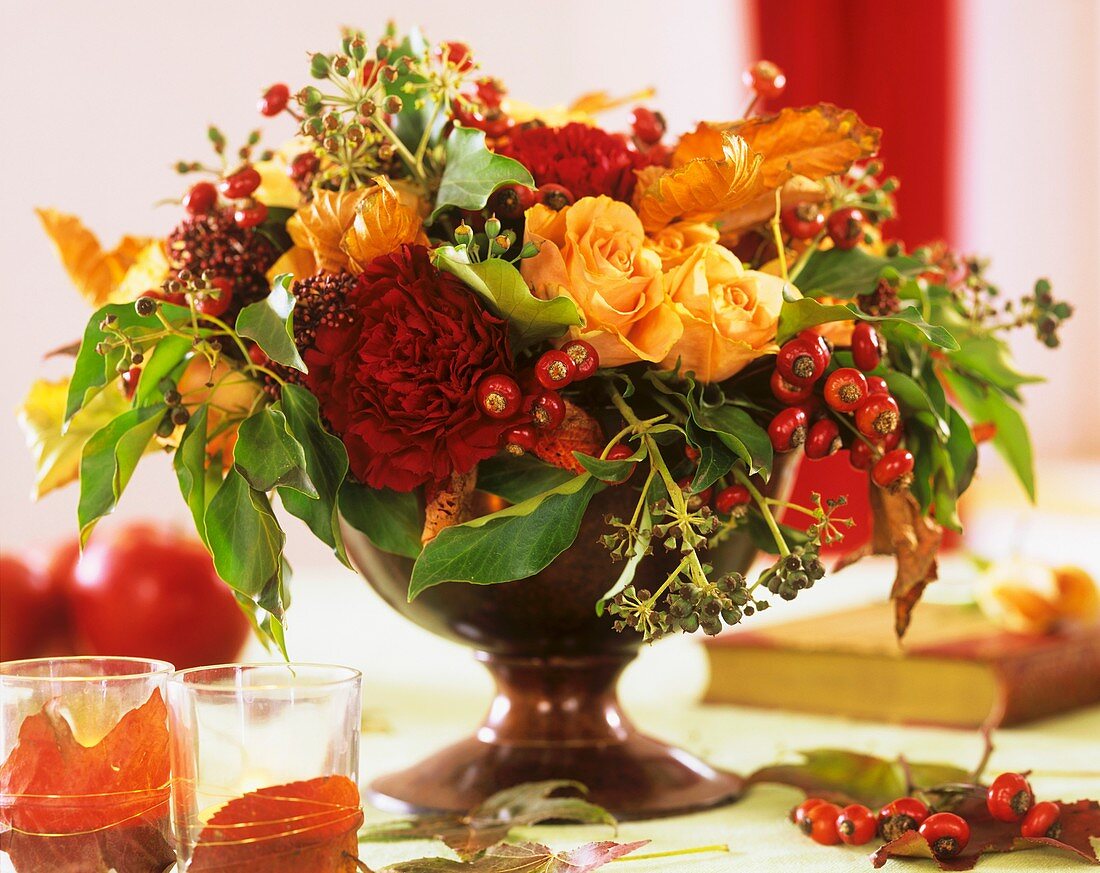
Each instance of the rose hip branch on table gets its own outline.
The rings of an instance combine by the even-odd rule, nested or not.
[[[1027,331],[1052,348],[1069,310],[1044,279],[1010,300],[984,278],[984,263],[939,244],[913,248],[885,233],[898,183],[876,158],[882,132],[848,110],[825,103],[770,113],[761,108],[783,89],[783,74],[766,62],[749,71],[746,117],[670,132],[660,112],[637,105],[628,131],[604,130],[600,114],[631,102],[592,92],[565,109],[543,111],[513,99],[463,43],[434,43],[390,29],[380,40],[349,30],[336,51],[313,53],[304,83],[270,85],[259,100],[261,116],[292,115],[298,136],[267,148],[258,130],[237,145],[211,126],[212,157],[181,160],[180,222],[166,238],[127,237],[108,252],[75,216],[39,211],[71,277],[94,307],[66,384],[36,382],[23,409],[43,484],[78,480],[81,541],[113,510],[142,457],[167,451],[199,536],[260,637],[285,655],[290,579],[283,524],[303,523],[408,619],[479,650],[507,702],[486,723],[494,742],[470,739],[372,786],[375,799],[404,810],[470,810],[495,791],[532,780],[581,778],[611,811],[634,817],[694,810],[737,797],[742,781],[636,732],[613,699],[616,677],[641,644],[676,632],[714,634],[827,579],[820,549],[841,544],[850,525],[845,496],[822,487],[805,506],[788,500],[795,469],[846,451],[874,508],[872,539],[843,561],[878,552],[898,558],[891,594],[899,637],[935,572],[942,531],[961,528],[956,504],[975,474],[978,443],[989,439],[1032,494],[1032,453],[1020,410],[1022,386],[1037,380],[1014,369],[1005,337]],[[757,549],[775,556],[755,578],[745,575]]]

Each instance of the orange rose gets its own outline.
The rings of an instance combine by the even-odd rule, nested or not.
[[[683,322],[683,337],[661,363],[662,368],[673,369],[679,361],[682,372],[693,371],[697,379],[707,382],[721,381],[737,373],[757,357],[777,351],[776,336],[778,319],[783,300],[783,280],[758,271],[746,270],[730,251],[717,244],[703,244],[694,247],[680,263],[666,274],[666,288],[677,315]]]
[[[596,348],[603,366],[618,366],[642,360],[656,363],[664,359],[679,339],[683,329],[664,292],[660,255],[645,246],[645,234],[638,216],[629,205],[606,196],[583,198],[558,212],[537,204],[526,215],[526,238],[540,246],[539,254],[522,262],[522,274],[536,296],[545,299],[565,295],[574,301],[585,320],[584,326],[571,329],[570,337],[585,339]]]
[[[719,239],[719,232],[713,225],[699,222],[676,222],[661,229],[650,237],[647,244],[661,257],[663,269],[668,270],[682,263],[696,245],[710,243],[717,243]]]

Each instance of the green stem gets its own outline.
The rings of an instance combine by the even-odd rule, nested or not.
[[[614,862],[622,862],[639,861],[706,853],[730,853],[729,844],[714,844],[683,849],[637,854],[614,859]]]
[[[740,483],[744,485],[750,493],[757,504],[763,517],[771,532],[774,540],[781,555],[786,556],[790,554],[790,550],[769,507],[766,499],[756,487],[740,465],[733,467],[733,473]]]

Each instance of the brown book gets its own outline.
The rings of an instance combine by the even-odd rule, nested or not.
[[[1031,635],[1006,632],[989,622],[975,607],[921,603],[901,647],[894,638],[892,607],[880,604],[725,635],[706,641],[712,677],[704,701],[766,707],[893,722],[972,727],[984,724],[1016,724],[1100,702],[1100,626],[1080,628],[1055,635]]]

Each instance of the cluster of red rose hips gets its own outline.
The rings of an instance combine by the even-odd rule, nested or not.
[[[867,219],[862,210],[854,206],[848,206],[835,209],[826,216],[817,203],[803,201],[786,208],[781,212],[780,221],[783,229],[793,240],[810,241],[823,234],[829,237],[835,248],[842,250],[853,249],[864,238],[864,229]]]
[[[781,453],[803,447],[807,457],[814,461],[832,455],[843,446],[838,419],[856,433],[850,447],[850,460],[855,469],[871,469],[872,480],[883,488],[899,488],[907,485],[914,466],[913,454],[898,446],[903,434],[899,407],[882,376],[865,374],[879,368],[883,355],[882,342],[873,324],[860,321],[852,329],[851,352],[855,367],[839,367],[826,374],[832,355],[829,343],[813,329],[807,329],[783,345],[777,355],[771,382],[772,394],[786,406],[774,416],[768,426],[768,433],[774,450]],[[814,392],[819,382],[824,385],[820,397]]]
[[[953,858],[964,850],[970,840],[970,826],[963,817],[951,812],[932,812],[925,803],[915,797],[902,797],[888,803],[876,813],[861,803],[842,807],[819,798],[810,797],[792,811],[791,818],[803,833],[822,845],[865,845],[877,836],[889,842],[914,829],[927,841],[933,855],[939,859]],[[996,820],[1007,823],[1020,822],[1020,836],[1027,838],[1058,838],[1061,832],[1059,804],[1050,801],[1035,803],[1031,787],[1021,774],[1008,772],[997,777],[987,791],[986,804],[989,814]]]
[[[516,418],[522,414],[529,423],[514,424],[503,432],[502,447],[511,454],[520,455],[534,450],[539,432],[553,431],[561,425],[566,415],[566,405],[559,392],[570,384],[592,377],[599,367],[599,354],[591,344],[583,340],[575,339],[564,344],[561,348],[545,351],[525,378],[526,392],[512,376],[497,373],[486,377],[476,386],[477,407],[490,418],[503,421]],[[627,453],[612,459],[629,456],[631,452],[623,446]]]
[[[267,206],[253,197],[262,180],[258,171],[250,164],[246,163],[220,179],[216,184],[208,181],[201,181],[193,185],[185,195],[182,202],[185,209],[192,216],[206,215],[219,205],[219,195],[235,203],[233,210],[234,221],[240,228],[251,228],[263,223],[267,217],[268,211]]]

